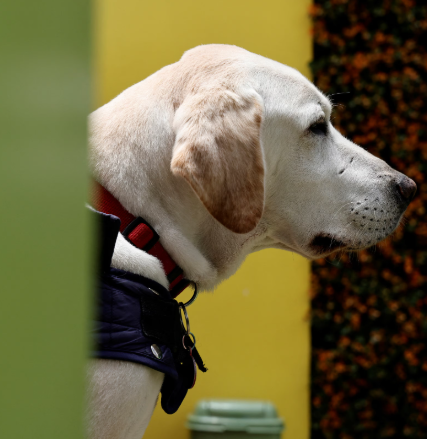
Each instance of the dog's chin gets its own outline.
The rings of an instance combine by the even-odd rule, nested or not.
[[[345,242],[342,238],[339,238],[330,234],[320,233],[313,238],[309,244],[308,247],[312,256],[311,259],[315,259],[325,257],[337,252],[341,251],[346,252],[356,252],[361,250],[366,249],[379,242],[378,240],[374,242],[370,240],[366,244],[360,241],[356,243]]]
[[[339,238],[329,234],[324,234],[322,233],[315,236],[311,241],[309,245],[310,251],[314,256],[315,258],[324,257],[338,251],[350,250],[349,245]]]
[[[305,246],[297,248],[291,247],[280,242],[272,247],[282,249],[299,254],[305,258],[311,260],[313,260],[326,257],[336,252],[343,251],[357,251],[362,249],[360,248],[356,248],[349,244],[329,234],[322,233],[317,235]]]
[[[364,246],[362,242],[358,242],[356,246],[352,243],[346,242],[341,238],[328,234],[322,233],[315,236],[309,244],[308,247],[312,256],[311,259],[315,259],[325,257],[330,255],[336,252],[342,251],[349,252],[356,252],[368,248],[372,245],[372,241],[370,241]]]

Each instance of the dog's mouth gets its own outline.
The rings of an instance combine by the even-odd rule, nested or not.
[[[347,247],[347,244],[346,244],[335,237],[327,234],[320,234],[315,236],[309,245],[310,247],[316,254],[321,255],[329,254],[333,252]]]

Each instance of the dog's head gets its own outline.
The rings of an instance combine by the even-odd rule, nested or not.
[[[399,224],[405,210],[415,193],[416,185],[412,180],[391,168],[387,164],[345,138],[331,124],[332,106],[328,99],[302,75],[288,67],[238,49],[237,54],[233,52],[234,62],[227,66],[227,56],[217,62],[217,72],[212,66],[212,58],[204,63],[201,69],[210,69],[212,74],[201,81],[193,78],[187,86],[190,91],[176,112],[173,125],[176,136],[171,165],[172,173],[186,180],[213,217],[231,231],[242,234],[251,233],[259,227],[265,234],[254,250],[264,247],[276,247],[294,251],[308,258],[324,256],[338,250],[358,250],[374,245],[392,233]],[[188,54],[184,62],[190,62],[199,55],[200,48]]]
[[[91,115],[91,161],[95,176],[134,216],[142,216],[157,229],[167,249],[188,276],[204,289],[210,289],[235,271],[248,253],[270,247],[288,249],[311,259],[324,256],[338,250],[358,250],[378,243],[395,230],[416,190],[414,182],[342,136],[331,124],[332,104],[318,89],[294,69],[233,46],[209,45],[190,50],[180,60],[130,88]]]

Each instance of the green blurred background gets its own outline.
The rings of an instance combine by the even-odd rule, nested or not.
[[[84,437],[82,424],[84,377],[84,360],[87,354],[89,222],[84,209],[88,178],[86,163],[86,118],[90,108],[90,3],[82,0],[64,1],[44,0],[35,2],[17,0],[0,3],[0,49],[1,57],[0,80],[1,85],[0,112],[1,249],[0,362],[0,438],[44,438],[78,439]]]

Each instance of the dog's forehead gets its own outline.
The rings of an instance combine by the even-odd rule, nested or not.
[[[283,78],[283,83],[287,99],[289,100],[290,104],[300,109],[306,113],[323,113],[326,118],[330,117],[332,106],[328,98],[313,84],[299,72],[287,66],[283,66],[285,67]]]
[[[298,120],[302,125],[304,127],[321,120],[328,121],[330,120],[332,106],[329,100],[325,96],[313,93],[309,93],[302,101],[300,107],[296,110],[300,116]]]
[[[326,121],[330,120],[332,105],[328,98],[324,95],[312,84],[305,78],[301,75],[297,78],[290,76],[288,77],[271,92],[265,96],[265,105],[267,112],[276,115],[280,114],[294,124],[299,126],[303,129],[315,122],[322,119]]]
[[[307,82],[297,84],[293,87],[289,87],[288,96],[289,94],[289,100],[294,109],[310,117],[311,115],[315,115],[317,117],[323,116],[327,121],[330,117],[332,108],[332,105],[328,98],[324,95],[312,84]]]
[[[297,70],[291,67],[270,59],[259,56],[258,55],[254,73],[258,80],[260,93],[265,100],[267,105],[276,105],[283,106],[285,111],[297,112],[309,118],[313,113],[318,114],[322,114],[328,120],[330,117],[332,105],[328,98],[311,82]]]

